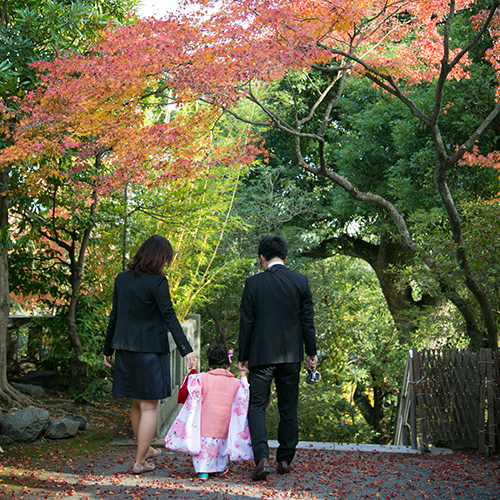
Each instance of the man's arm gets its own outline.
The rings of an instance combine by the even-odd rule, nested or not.
[[[251,296],[249,288],[248,279],[247,280],[243,292],[240,307],[240,324],[239,329],[238,352],[238,357],[239,361],[245,363],[248,367],[249,354],[251,341],[255,319],[254,314],[254,310]]]
[[[300,318],[304,342],[305,346],[305,350],[307,357],[316,357],[316,334],[314,320],[314,310],[311,290],[310,290],[308,282],[306,282],[306,291],[303,295],[300,310]]]

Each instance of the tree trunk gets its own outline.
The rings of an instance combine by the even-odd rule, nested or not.
[[[239,319],[239,315],[237,314],[232,315],[227,321],[226,323],[221,322],[221,317],[219,317],[209,306],[205,306],[205,310],[207,314],[214,322],[217,334],[217,338],[213,340],[222,343],[226,344],[229,330]]]
[[[122,252],[122,271],[127,271],[127,265],[130,259],[129,250],[129,238],[130,234],[129,221],[129,208],[128,184],[126,184],[124,188],[124,198],[125,212],[123,220],[123,230],[122,241],[123,245]]]
[[[384,382],[373,377],[373,387],[370,388],[373,390],[373,404],[372,404],[364,386],[357,384],[354,394],[354,402],[366,421],[378,434],[377,444],[389,444],[392,438],[391,432],[389,432],[389,426],[384,414],[383,403],[387,394],[384,388]]]
[[[76,326],[76,312],[79,296],[79,290],[81,286],[83,267],[78,266],[78,264],[75,260],[73,255],[71,259],[72,263],[71,268],[71,295],[70,302],[65,319],[68,329],[68,337],[76,357],[76,367],[75,382],[76,386],[79,391],[82,389],[82,381],[86,373],[86,365],[81,359],[83,352],[81,341]]]
[[[488,347],[495,351],[498,350],[498,331],[492,307],[490,302],[484,290],[480,284],[475,278],[473,273],[469,265],[469,257],[467,253],[459,214],[448,186],[445,173],[447,168],[441,167],[437,167],[434,178],[435,183],[447,212],[456,248],[455,254],[457,263],[461,270],[464,277],[464,281],[467,287],[479,304],[487,333],[487,343],[476,347]]]
[[[8,0],[3,0],[2,5],[0,17],[0,22],[2,27],[7,27],[8,23],[9,23],[8,8]]]
[[[22,394],[13,388],[9,383],[7,377],[7,344],[8,338],[7,331],[10,309],[9,282],[8,259],[7,243],[9,238],[8,215],[9,199],[7,195],[0,196],[0,398],[6,401],[10,405],[26,406],[34,402],[32,399]],[[9,186],[9,169],[4,169],[1,173],[1,182],[2,186]]]
[[[338,238],[326,240],[313,250],[306,254],[310,257],[326,258],[333,256],[336,252],[364,260],[373,268],[376,274],[390,312],[399,332],[403,335],[402,339],[406,339],[407,335],[416,330],[416,325],[408,319],[410,311],[415,307],[433,305],[438,299],[425,295],[417,302],[412,297],[411,289],[407,287],[404,291],[400,289],[389,266],[393,265],[397,267],[402,265],[414,256],[413,252],[404,245],[397,242],[392,242],[382,237],[379,246],[347,235],[343,235]],[[467,302],[452,288],[439,278],[439,273],[437,273],[443,295],[455,305],[463,318],[471,346],[475,351],[484,346],[483,335],[479,328],[473,311]],[[435,267],[432,261],[422,256],[423,261],[431,268]]]
[[[409,313],[413,308],[432,304],[432,299],[426,295],[418,302],[413,300],[410,287],[401,290],[389,266],[400,267],[412,258],[412,253],[399,243],[390,241],[383,235],[378,245],[344,234],[339,237],[326,240],[313,250],[306,253],[307,257],[325,258],[330,257],[337,253],[361,259],[368,263],[375,272],[377,277],[388,308],[394,321],[395,325],[404,340],[409,334],[417,329],[416,325],[409,319]]]
[[[86,251],[90,237],[94,224],[93,218],[97,207],[97,194],[94,189],[93,196],[93,201],[90,210],[89,221],[83,235],[77,259],[76,256],[74,244],[71,247],[70,256],[70,265],[71,273],[70,277],[71,287],[71,295],[70,302],[65,320],[68,327],[68,336],[76,356],[76,376],[75,383],[80,391],[82,388],[82,381],[86,374],[86,364],[81,359],[83,352],[81,341],[76,326],[76,313],[79,297],[79,292],[82,282]],[[100,163],[99,156],[95,163]]]

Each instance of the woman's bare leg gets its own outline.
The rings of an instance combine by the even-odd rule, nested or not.
[[[133,431],[137,441],[137,450],[136,463],[141,464],[145,463],[147,453],[155,450],[150,445],[156,429],[158,400],[149,400],[133,399],[133,402],[131,412],[131,420]]]
[[[132,399],[131,415],[130,413],[131,419],[131,423],[133,431],[133,433],[137,441],[138,434],[138,431],[141,415],[140,405],[139,404],[140,400],[136,399]]]

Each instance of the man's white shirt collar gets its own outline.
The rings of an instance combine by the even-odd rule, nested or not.
[[[267,269],[268,269],[273,266],[276,265],[283,265],[284,267],[284,262],[282,261],[275,261],[268,263]]]

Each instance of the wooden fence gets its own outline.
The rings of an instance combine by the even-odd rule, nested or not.
[[[457,449],[477,449],[488,457],[499,449],[500,413],[500,354],[489,349],[482,349],[479,353],[455,350],[424,350],[419,352],[413,348],[408,355],[403,386],[394,433],[394,445],[411,445],[414,449],[420,445],[421,450],[428,450],[431,446]]]

